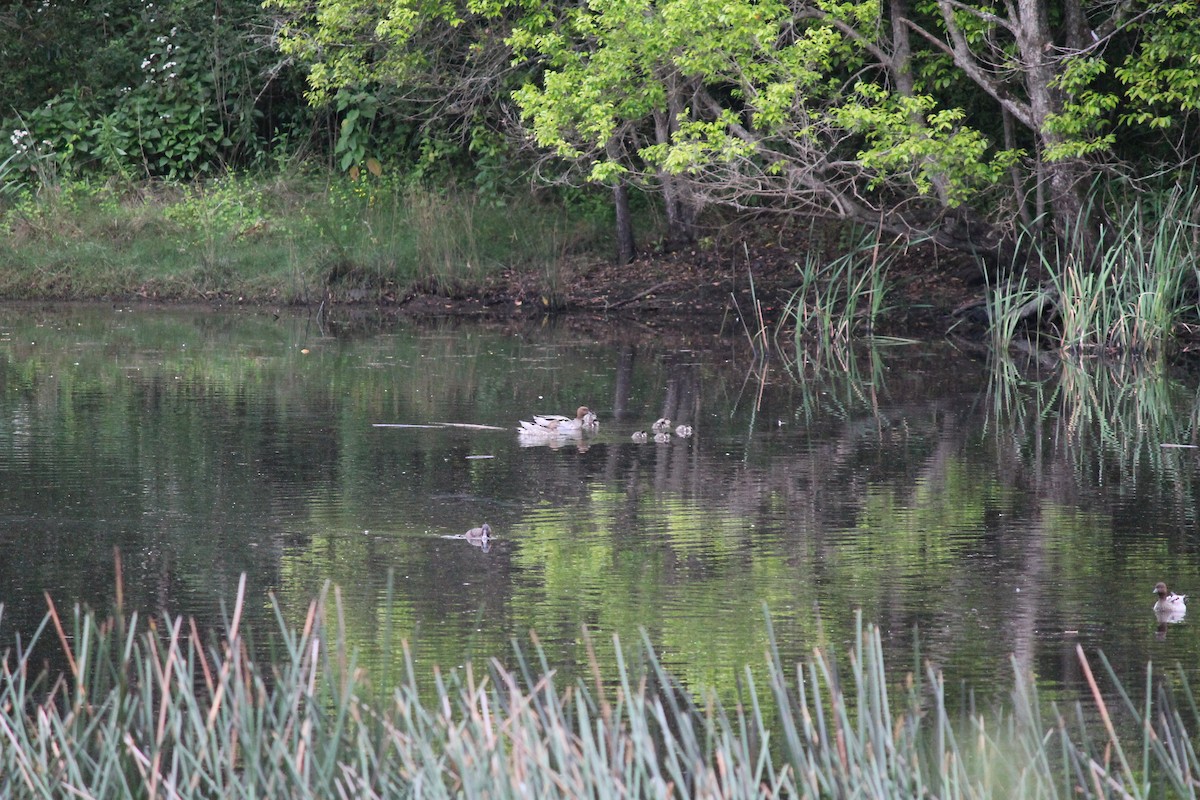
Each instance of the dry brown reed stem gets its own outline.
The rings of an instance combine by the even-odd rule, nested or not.
[[[124,608],[123,575],[123,563],[121,559],[120,551],[118,547],[114,547],[114,574],[116,598],[115,597],[117,618],[123,618]]]
[[[213,696],[214,690],[213,677],[207,661],[198,631],[196,625],[194,617],[189,617],[190,637],[193,647],[195,655],[203,673],[206,689],[210,698]]]
[[[79,678],[79,670],[53,600],[47,590],[44,594],[49,610],[50,615],[64,653],[68,661],[71,673],[78,684]]]
[[[210,707],[206,725],[208,733],[212,733],[216,719],[220,712],[226,689],[229,673],[232,668],[237,637],[237,632],[240,619],[246,578],[244,573],[240,579],[234,614],[230,627],[225,647],[226,657],[221,666],[211,707]]]
[[[603,681],[593,641],[588,628],[585,624],[582,628],[582,636],[588,660],[589,669],[592,675],[601,713],[601,717],[607,725],[611,724],[612,718],[612,709],[603,686]]]
[[[1093,675],[1088,661],[1081,645],[1076,644],[1076,653],[1093,698],[1096,704],[1109,739],[1108,747],[1116,753],[1126,781],[1132,786],[1136,787],[1137,783],[1127,762],[1114,727],[1105,702]],[[1092,761],[1091,765],[1092,769],[1102,769],[1106,782],[1114,789],[1119,791],[1125,796],[1129,796],[1112,778],[1107,764],[1104,768]]]

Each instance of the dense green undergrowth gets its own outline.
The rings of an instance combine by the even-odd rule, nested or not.
[[[684,687],[662,667],[648,641],[626,651],[616,640],[615,672],[604,675],[593,658],[590,677],[565,680],[536,648],[507,669],[498,660],[419,676],[404,646],[392,647],[384,624],[382,650],[401,658],[400,676],[367,674],[338,626],[339,608],[319,597],[300,626],[288,626],[280,609],[270,659],[256,659],[242,627],[244,580],[225,630],[211,640],[185,619],[165,617],[149,627],[134,614],[105,620],[79,611],[64,621],[52,607],[36,637],[6,650],[0,686],[0,794],[6,798],[475,797],[599,798],[742,797],[1048,798],[1196,796],[1199,763],[1189,736],[1200,724],[1186,680],[1182,680],[1183,708],[1147,675],[1147,701],[1135,706],[1112,673],[1093,676],[1089,659],[1078,651],[1087,699],[1064,707],[1039,698],[1036,679],[1016,669],[1011,698],[1002,708],[986,711],[948,709],[944,678],[936,668],[901,677],[884,661],[879,631],[863,624],[848,654],[818,649],[802,664],[784,664],[769,642],[765,681],[747,666],[736,703],[729,705],[702,687]],[[62,675],[38,670],[34,656],[56,641],[61,648]],[[1121,736],[1118,714],[1134,721]]]
[[[540,280],[539,290],[553,294],[567,260],[602,246],[606,212],[586,204],[572,204],[555,195],[516,194],[502,195],[411,187],[364,170],[357,178],[313,174],[227,177],[188,184],[73,181],[61,180],[0,202],[0,297],[7,299],[151,299],[177,301],[236,299],[249,302],[318,303],[330,293],[344,299],[379,301],[416,289],[450,294],[487,285],[494,275],[508,268],[528,271]]]

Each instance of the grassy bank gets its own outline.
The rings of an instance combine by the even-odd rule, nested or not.
[[[984,271],[964,255],[880,238],[881,231],[795,220],[707,219],[695,244],[671,249],[656,240],[655,214],[639,215],[643,261],[628,267],[613,266],[611,209],[604,193],[532,191],[525,186],[505,194],[423,188],[368,169],[349,175],[282,168],[269,174],[235,175],[189,184],[49,179],[38,188],[0,188],[0,298],[7,300],[136,300],[310,304],[324,301],[393,304],[411,297],[505,299],[511,310],[571,307],[606,313],[616,310],[719,316],[764,349],[774,342],[825,351],[880,332],[909,336],[905,323],[925,332],[972,328],[950,314],[974,299],[981,334],[998,352],[1027,339],[1074,357],[1159,354],[1200,333],[1200,190],[1176,185],[1143,194],[1124,206],[1111,197],[1098,244],[1080,240],[1036,246],[1032,238],[1021,239],[1011,266],[989,271],[986,285],[963,286]]]
[[[0,689],[0,795],[11,798],[112,797],[232,798],[243,797],[855,797],[1128,797],[1195,796],[1199,764],[1187,733],[1200,725],[1185,681],[1186,708],[1176,708],[1165,690],[1136,708],[1111,675],[1092,676],[1089,661],[1079,654],[1092,697],[1074,709],[1040,701],[1034,680],[1018,672],[1007,709],[981,713],[948,711],[943,678],[935,669],[901,679],[885,665],[878,631],[862,626],[849,654],[816,651],[804,664],[790,666],[768,652],[768,685],[757,685],[747,669],[738,706],[726,708],[712,696],[688,694],[659,664],[649,645],[618,652],[617,673],[566,684],[536,652],[508,671],[495,662],[420,678],[407,655],[396,679],[361,670],[337,626],[338,609],[317,600],[300,630],[279,622],[272,661],[254,660],[240,623],[244,581],[225,632],[212,641],[186,620],[166,618],[148,628],[134,616],[103,621],[81,612],[66,620],[51,610],[36,640],[7,650]],[[66,664],[62,677],[37,672],[30,654],[57,641]],[[1120,738],[1114,720],[1118,711],[1134,720],[1129,738]],[[1096,681],[1117,687],[1102,694]]]
[[[247,176],[231,175],[202,184],[141,184],[60,180],[1,202],[0,297],[7,299],[151,299],[169,301],[240,300],[246,302],[318,303],[329,293],[342,300],[383,301],[416,290],[446,294],[486,286],[507,268],[529,271],[538,291],[553,295],[570,260],[603,245],[608,229],[603,207],[574,205],[552,196],[482,197],[476,192],[438,191],[403,186],[385,176],[364,171],[356,179],[312,173]]]

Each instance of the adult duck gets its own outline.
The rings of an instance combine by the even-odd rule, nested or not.
[[[486,553],[490,551],[491,543],[493,539],[492,534],[492,530],[489,525],[485,522],[481,527],[473,528],[469,530],[462,536],[468,543]]]
[[[577,436],[585,432],[595,432],[598,428],[598,418],[587,406],[579,406],[575,418],[571,418],[561,415],[535,415],[532,421],[521,420],[519,432],[523,435],[551,437],[568,436]]]
[[[1186,610],[1186,595],[1179,595],[1169,591],[1165,583],[1159,581],[1154,588],[1154,592],[1158,598],[1154,605],[1154,610],[1157,614],[1178,613]]]
[[[472,528],[462,536],[469,541],[474,542],[486,542],[492,538],[492,530],[489,524],[485,522],[481,527]]]

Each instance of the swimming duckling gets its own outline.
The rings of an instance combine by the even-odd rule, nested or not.
[[[676,435],[682,438],[690,437],[693,432],[693,428],[688,425],[679,425],[675,430]]]
[[[634,442],[643,443],[648,441],[648,435],[646,431],[642,430],[633,433],[631,437]]]
[[[667,418],[660,418],[654,422],[651,427],[652,432],[657,434],[664,433],[669,433],[671,428],[671,421]]]

